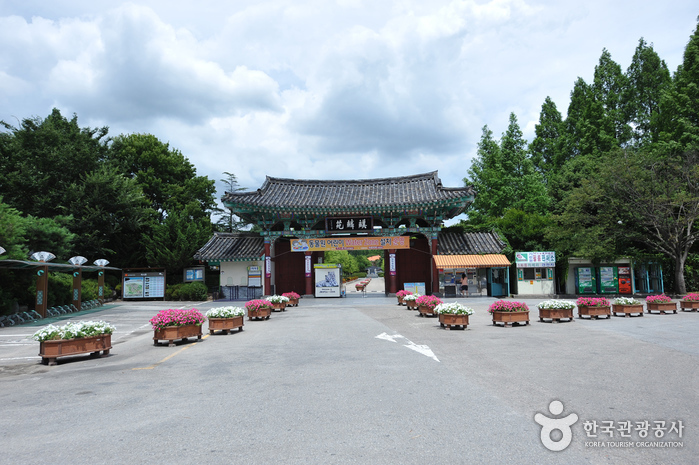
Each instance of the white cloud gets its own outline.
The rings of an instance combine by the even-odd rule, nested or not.
[[[648,3],[641,8],[633,1],[575,3],[546,0],[403,0],[372,2],[357,0],[239,0],[235,2],[200,0],[195,4],[146,0],[120,4],[105,0],[39,1],[0,3],[0,120],[46,115],[55,105],[68,117],[75,111],[82,125],[109,126],[112,136],[124,132],[151,133],[182,151],[201,173],[218,180],[223,171],[235,172],[244,186],[257,189],[267,175],[309,179],[366,178],[407,175],[438,169],[446,186],[460,186],[485,123],[497,137],[506,129],[509,113],[515,111],[526,137],[531,138],[542,103],[548,94],[565,115],[573,83],[579,75],[589,81],[604,46],[625,69],[641,36],[651,43],[674,71],[695,25],[696,6],[688,0],[677,2],[671,9],[660,3]]]

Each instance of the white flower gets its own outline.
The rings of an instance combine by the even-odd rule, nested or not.
[[[241,316],[245,315],[245,309],[240,307],[228,306],[224,307],[213,308],[207,311],[205,315],[209,318],[232,318],[237,316]]]
[[[435,314],[460,314],[471,315],[475,312],[472,308],[464,306],[456,302],[452,303],[443,303],[436,306],[434,310]]]
[[[575,304],[571,302],[562,300],[546,300],[537,305],[539,309],[571,309],[575,308]]]
[[[630,297],[619,297],[615,299],[614,298],[613,304],[620,305],[642,305],[642,302]]]
[[[418,297],[420,297],[420,295],[416,293],[414,294],[412,294],[404,296],[403,299],[405,301],[413,301],[417,300]]]
[[[274,295],[266,297],[266,301],[267,300],[274,303],[284,303],[289,302],[290,299],[288,297],[277,295]]]

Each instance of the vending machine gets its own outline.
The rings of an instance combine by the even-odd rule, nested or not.
[[[631,268],[626,266],[619,266],[618,270],[619,294],[633,294]]]
[[[617,267],[611,266],[603,266],[599,268],[599,292],[602,294],[615,294],[619,293],[618,284],[618,272]]]
[[[596,280],[594,267],[579,267],[575,269],[576,289],[576,293],[581,294],[592,294],[596,293]]]

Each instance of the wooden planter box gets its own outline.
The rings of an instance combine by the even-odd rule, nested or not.
[[[398,304],[400,306],[405,305],[405,301],[404,301],[403,297],[397,296]]]
[[[274,307],[274,311],[285,311],[286,306],[287,304],[283,302],[278,303],[272,302],[269,303]]]
[[[103,355],[108,355],[111,348],[111,334],[102,334],[104,335],[93,336],[84,338],[53,340],[40,342],[40,350],[39,354],[42,358],[41,364],[52,366],[57,364],[56,359],[59,357],[89,353],[93,356],[99,356],[101,351]]]
[[[699,301],[690,301],[680,300],[680,306],[683,312],[684,311],[695,311],[699,310]]]
[[[439,320],[441,328],[447,327],[451,330],[456,328],[457,329],[466,329],[469,323],[469,315],[465,314],[439,314]]]
[[[158,330],[154,330],[154,345],[159,345],[159,340],[167,340],[169,348],[175,346],[174,341],[178,339],[184,341],[190,337],[196,337],[199,341],[202,337],[202,325],[185,325],[183,326],[171,326]]]
[[[669,302],[667,303],[647,303],[647,311],[649,314],[655,311],[659,312],[661,314],[672,313],[677,314],[677,304],[673,302]]]
[[[591,317],[588,319],[599,319],[600,316],[605,316],[608,320],[611,316],[611,308],[608,306],[578,306],[578,312],[579,318],[586,316]]]
[[[552,321],[561,322],[561,319],[567,319],[567,321],[573,321],[574,316],[573,313],[573,309],[539,309],[539,318],[540,322],[544,322],[545,319],[549,319],[551,323]]]
[[[506,326],[516,324],[518,325],[522,323],[529,326],[529,311],[511,312],[506,312],[496,311],[492,313],[493,325],[497,325],[499,323],[503,323],[503,326]]]
[[[633,314],[637,314],[642,317],[644,313],[642,304],[636,305],[626,305],[612,304],[612,314],[615,316],[620,316],[616,314],[621,314],[625,317],[629,317]]]
[[[418,305],[415,300],[408,300],[406,301],[405,302],[408,310],[416,310],[418,309]]]
[[[271,313],[271,309],[269,308],[264,308],[266,309],[252,310],[248,310],[248,320],[252,320],[253,318],[257,320],[265,320],[270,318]]]
[[[224,334],[229,334],[232,330],[237,328],[239,331],[243,331],[244,321],[244,317],[241,315],[236,317],[228,318],[208,318],[209,326],[209,331],[212,336],[215,331],[222,330]]]
[[[438,315],[434,313],[434,308],[431,308],[427,306],[421,306],[418,306],[419,316],[435,316]]]
[[[289,306],[293,306],[298,307],[299,303],[299,299],[295,299],[289,298],[289,302],[285,305]]]

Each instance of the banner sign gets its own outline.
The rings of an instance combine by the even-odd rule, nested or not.
[[[291,250],[298,252],[314,251],[337,250],[361,250],[384,249],[405,249],[410,248],[410,238],[406,236],[376,237],[370,236],[360,236],[358,237],[334,238],[310,239],[297,239],[291,241]]]
[[[555,267],[555,252],[516,252],[515,255],[517,268],[534,268]]]
[[[373,218],[370,216],[364,216],[360,217],[326,218],[326,232],[332,232],[371,231],[373,230]]]
[[[390,253],[389,256],[389,275],[391,276],[395,276],[396,274],[396,258],[395,253]]]
[[[265,273],[266,277],[271,277],[271,256],[266,256],[265,259]]]
[[[311,257],[312,256],[309,255],[305,256],[305,277],[311,277]]]

